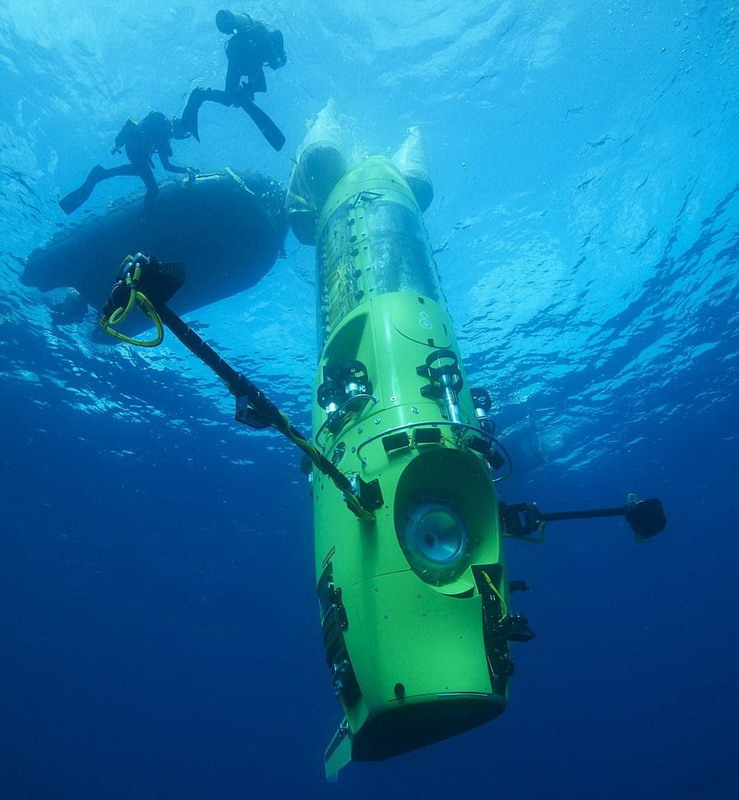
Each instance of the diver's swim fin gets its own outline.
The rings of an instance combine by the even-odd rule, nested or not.
[[[285,143],[285,136],[270,116],[246,97],[242,96],[238,102],[255,123],[271,146],[277,151],[281,150]]]
[[[69,215],[86,202],[104,172],[104,168],[98,164],[91,171],[82,185],[59,200],[59,205],[65,214]]]
[[[184,129],[192,134],[195,139],[200,143],[198,127],[198,115],[200,107],[206,98],[207,91],[200,88],[195,88],[191,93],[182,114],[182,121]]]
[[[59,205],[65,214],[69,215],[83,204],[91,193],[86,189],[86,185],[84,184],[59,200]]]

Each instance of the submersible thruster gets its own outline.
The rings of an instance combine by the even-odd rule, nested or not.
[[[324,642],[334,690],[346,714],[325,755],[329,778],[349,760],[368,761],[389,758],[483,724],[504,711],[512,668],[507,641],[533,637],[522,617],[508,613],[508,583],[502,548],[499,510],[491,472],[503,465],[485,412],[490,403],[486,392],[469,387],[418,204],[430,202],[430,183],[416,180],[415,194],[402,170],[386,157],[369,157],[341,176],[341,155],[327,145],[302,150],[288,197],[296,205],[288,216],[300,238],[315,241],[320,355],[313,395],[313,442],[353,481],[365,507],[373,510],[371,521],[348,513],[341,496],[319,471],[313,471],[316,577]],[[330,192],[320,190],[325,163],[336,182]],[[311,213],[309,196],[327,198],[314,204],[315,238],[305,216]]]

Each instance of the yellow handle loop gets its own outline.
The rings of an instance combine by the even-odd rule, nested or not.
[[[137,293],[135,287],[131,286],[128,303],[125,307],[118,308],[110,315],[109,322],[110,325],[116,325],[125,320],[132,310],[136,302],[136,295]]]
[[[143,293],[136,290],[133,281],[126,280],[131,287],[128,303],[125,308],[116,309],[109,318],[101,317],[100,324],[106,333],[119,340],[135,346],[146,347],[154,347],[159,345],[164,337],[164,329],[159,315],[151,302]],[[135,339],[115,330],[113,326],[118,324],[127,318],[134,306],[138,306],[142,312],[152,320],[156,330],[154,338],[149,340]]]

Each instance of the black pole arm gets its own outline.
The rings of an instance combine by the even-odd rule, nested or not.
[[[499,510],[501,522],[505,534],[515,538],[525,538],[542,530],[546,522],[555,521],[621,516],[625,517],[636,537],[640,541],[651,537],[664,530],[667,520],[662,503],[659,499],[637,500],[634,495],[630,495],[627,504],[622,507],[554,512],[541,512],[535,504],[513,504],[499,503]]]
[[[199,335],[168,307],[162,304],[156,309],[162,322],[181,343],[224,381],[229,391],[237,400],[237,419],[254,428],[274,427],[300,448],[323,474],[327,475],[344,495],[347,504],[358,517],[369,520],[373,518],[371,511],[363,507],[352,482],[301,433],[289,421],[255,384],[232,367],[211,348]],[[242,398],[248,405],[247,409],[238,405]]]
[[[229,392],[236,398],[245,398],[261,419],[262,425],[257,419],[253,419],[253,427],[265,427],[276,424],[277,420],[282,420],[282,415],[274,404],[247,378],[232,367],[186,323],[166,305],[160,305],[157,309],[162,322],[182,344],[224,381]]]
[[[555,512],[539,512],[540,518],[544,521],[554,521],[580,519],[584,519],[625,515],[626,511],[628,507],[618,507],[614,508],[595,509]]]

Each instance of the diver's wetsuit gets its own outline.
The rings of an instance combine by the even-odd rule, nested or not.
[[[174,165],[169,160],[173,153],[170,142],[173,135],[171,121],[162,112],[151,112],[138,124],[128,121],[116,138],[114,152],[118,152],[123,146],[130,163],[107,169],[98,164],[93,168],[82,185],[62,199],[59,204],[68,215],[88,199],[94,188],[100,181],[117,176],[139,176],[146,187],[145,207],[149,208],[160,190],[153,172],[152,156],[156,153],[162,165],[167,171],[180,174],[190,172],[189,168]]]
[[[217,27],[223,32],[231,35],[225,46],[228,65],[224,90],[197,87],[191,92],[182,116],[184,127],[199,140],[198,125],[198,111],[203,102],[212,101],[227,106],[243,106],[253,101],[255,93],[263,93],[267,90],[264,69],[265,64],[276,70],[286,63],[282,32],[274,30],[247,15],[237,14],[227,11],[219,11],[216,17]],[[246,81],[242,82],[242,77],[246,77]]]
[[[234,14],[235,32],[227,42],[225,46],[228,64],[224,95],[233,104],[242,76],[246,76],[247,80],[243,88],[252,100],[256,92],[262,93],[266,92],[266,81],[263,66],[271,61],[271,43],[270,32],[264,24],[246,15]]]

